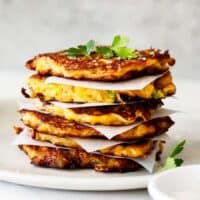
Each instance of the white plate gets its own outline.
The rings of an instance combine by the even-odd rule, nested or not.
[[[91,170],[62,170],[48,169],[35,167],[31,165],[27,156],[16,147],[10,145],[14,135],[12,128],[13,124],[17,121],[17,114],[16,112],[17,108],[14,97],[12,98],[11,90],[7,91],[4,87],[6,83],[4,78],[4,83],[0,85],[0,91],[5,90],[8,94],[0,97],[0,153],[1,157],[0,162],[0,180],[26,185],[41,187],[62,189],[79,190],[93,190],[97,191],[110,190],[119,190],[145,188],[147,186],[148,182],[152,175],[143,170],[138,172],[124,173],[98,173]],[[189,82],[180,82],[180,86],[183,87],[186,94],[185,98],[182,98],[183,94],[180,94],[177,100],[171,99],[167,100],[171,107],[172,108],[183,109],[187,112],[187,116],[181,115],[176,117],[176,125],[169,131],[176,139],[187,138],[187,145],[183,155],[186,165],[200,163],[200,154],[199,156],[200,148],[200,121],[198,116],[200,108],[194,105],[192,86],[194,85]],[[17,80],[11,89],[16,94],[16,89],[14,88],[17,84]],[[187,100],[191,98],[192,102]],[[199,88],[196,84],[195,88]],[[198,100],[198,97],[194,98]],[[9,96],[9,98],[5,97]]]

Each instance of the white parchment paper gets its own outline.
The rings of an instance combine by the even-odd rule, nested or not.
[[[57,106],[63,109],[72,108],[90,107],[104,106],[108,106],[119,105],[123,103],[67,103],[55,101],[49,101],[50,104]],[[33,98],[29,99],[25,98],[19,98],[17,101],[18,104],[21,109],[23,108],[30,109],[36,109],[35,103],[36,104],[38,102],[42,104],[43,102],[37,98]]]
[[[154,81],[160,77],[164,75],[162,74],[159,75],[145,76],[129,80],[124,81],[112,82],[105,82],[95,81],[77,80],[69,79],[60,77],[52,76],[47,77],[47,78],[45,81],[45,83],[53,83],[70,85],[74,86],[78,86],[88,88],[103,90],[139,90],[144,88],[145,86]]]
[[[107,139],[111,139],[117,135],[121,134],[134,128],[138,126],[144,122],[138,122],[133,124],[124,126],[112,126],[96,125],[92,125],[84,124],[91,127],[95,129],[104,135]],[[151,119],[153,119],[157,118],[171,115],[176,113],[178,111],[169,109],[161,108],[160,107],[151,117]]]

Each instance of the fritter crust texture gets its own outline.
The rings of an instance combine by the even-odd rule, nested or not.
[[[132,160],[128,159],[119,158],[115,158],[102,155],[88,153],[84,151],[75,149],[62,149],[46,147],[38,146],[25,145],[21,145],[20,148],[27,154],[31,161],[31,163],[37,166],[43,167],[63,169],[80,169],[91,168],[95,170],[95,171],[104,172],[122,172],[135,171],[140,169],[141,167],[140,165]]]
[[[59,76],[68,78],[79,79],[105,81],[114,81],[125,80],[142,76],[149,75],[159,74],[169,70],[169,67],[175,64],[175,59],[170,56],[168,51],[161,52],[160,50],[154,49],[145,49],[147,50],[137,51],[138,57],[133,59],[126,60],[122,60],[115,57],[107,59],[103,58],[98,54],[94,53],[89,57],[83,56],[79,56],[74,58],[67,56],[65,52],[63,51],[52,53],[41,54],[26,62],[26,67],[30,69],[35,70],[40,74],[44,75],[48,75]]]

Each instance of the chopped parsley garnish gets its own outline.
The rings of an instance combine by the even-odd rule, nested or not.
[[[114,101],[115,99],[115,92],[111,90],[107,90],[107,92],[110,98]]]
[[[164,97],[164,93],[160,90],[155,91],[152,95],[154,97],[152,98],[159,99]]]
[[[100,54],[103,58],[107,58],[118,57],[122,59],[128,59],[137,58],[138,56],[134,49],[128,48],[127,46],[129,42],[129,40],[127,37],[123,37],[119,35],[118,35],[113,38],[112,45],[110,46],[95,46],[95,42],[94,40],[90,40],[86,45],[78,45],[80,46],[70,48],[65,51],[69,57],[70,56],[74,57],[77,56],[88,56],[88,57],[92,54],[90,53],[96,52]]]
[[[171,151],[168,156],[164,164],[161,168],[160,170],[162,171],[167,170],[169,169],[178,167],[182,165],[184,161],[183,159],[179,158],[177,158],[177,155],[181,153],[184,148],[184,146],[186,142],[186,140],[184,140],[182,141],[175,145],[175,146]]]

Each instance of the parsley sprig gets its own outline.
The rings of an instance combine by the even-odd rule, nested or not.
[[[167,170],[173,168],[175,168],[181,166],[183,164],[184,160],[180,158],[177,158],[177,154],[178,156],[182,151],[184,148],[184,146],[186,142],[186,140],[184,140],[182,141],[175,145],[175,146],[171,151],[168,156],[164,164],[161,168],[160,170],[162,171]]]
[[[129,40],[127,37],[123,37],[119,35],[117,35],[113,38],[112,45],[110,46],[95,46],[95,42],[94,40],[90,40],[86,45],[79,45],[79,46],[75,48],[75,47],[70,48],[65,51],[69,57],[70,56],[74,57],[77,56],[88,56],[88,57],[92,54],[90,53],[96,52],[98,53],[104,58],[118,57],[122,59],[128,59],[137,58],[138,56],[134,49],[126,47],[128,46]]]

